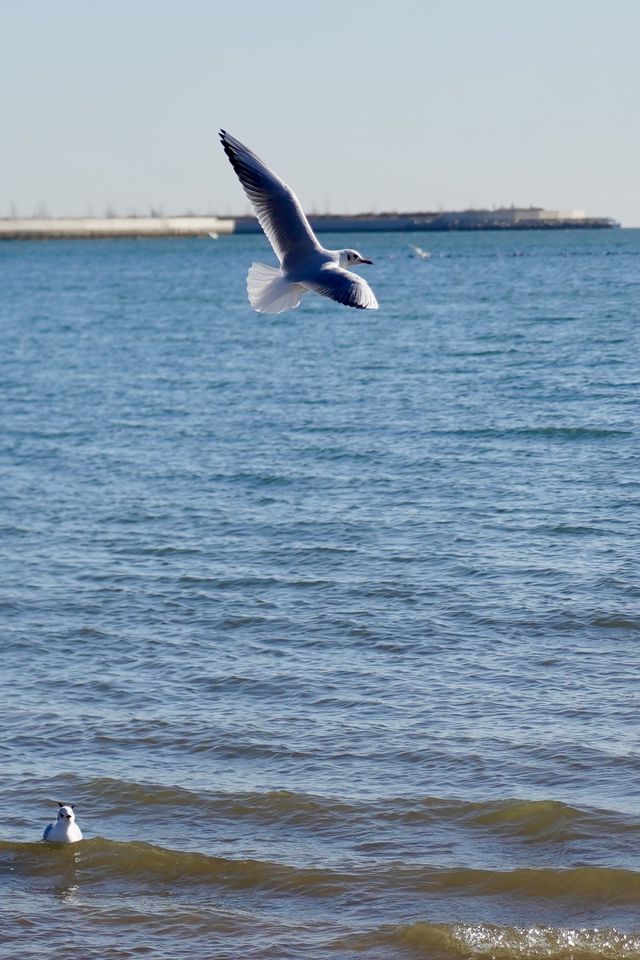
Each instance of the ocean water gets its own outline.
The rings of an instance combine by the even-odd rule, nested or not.
[[[308,296],[298,310],[274,318],[254,314],[245,299],[245,274],[253,258],[272,261],[263,239],[7,242],[0,245],[1,421],[0,954],[20,958],[297,960],[640,957],[640,764],[638,702],[640,487],[640,231],[335,236],[335,246],[353,245],[376,261],[366,274],[382,304],[378,313],[354,311]],[[63,849],[39,841],[59,801],[74,802],[85,840]],[[431,260],[412,258],[409,242],[429,246]]]

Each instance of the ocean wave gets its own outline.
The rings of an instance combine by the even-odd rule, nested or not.
[[[475,924],[444,924],[419,922],[414,924],[380,928],[374,931],[354,936],[335,944],[335,948],[376,956],[398,951],[410,951],[412,956],[427,957],[431,960],[456,960],[461,957],[476,960],[572,960],[633,960],[640,957],[640,933],[629,933],[611,928],[556,928],[548,926],[537,926],[526,928],[479,923]]]
[[[256,791],[196,791],[174,785],[119,780],[105,777],[86,780],[76,776],[63,776],[57,789],[77,797],[87,806],[98,807],[105,813],[137,812],[143,809],[179,809],[181,816],[198,820],[223,816],[227,822],[251,821],[264,824],[297,825],[312,832],[328,827],[360,825],[371,832],[395,827],[449,826],[475,833],[545,843],[565,842],[571,838],[633,836],[640,834],[640,823],[632,816],[621,812],[575,806],[557,800],[510,798],[482,801],[434,797],[387,797],[363,801],[288,790]]]
[[[520,902],[572,903],[582,906],[640,907],[640,872],[599,866],[574,867],[569,869],[527,868],[508,870],[477,869],[468,867],[450,868],[429,865],[411,866],[395,862],[329,868],[254,859],[233,859],[199,852],[187,851],[139,841],[116,841],[99,838],[84,840],[80,846],[60,848],[40,843],[0,842],[0,848],[12,873],[50,877],[53,863],[71,864],[85,885],[106,882],[168,887],[172,885],[259,891],[316,898],[356,897],[373,901],[430,894],[435,899],[516,899]]]
[[[139,841],[117,841],[94,837],[76,845],[61,846],[42,843],[21,843],[0,841],[0,851],[3,855],[4,867],[17,876],[23,875],[52,879],[52,870],[73,871],[75,882],[82,882],[83,886],[110,884],[132,886],[139,891],[145,888],[177,888],[200,887],[236,890],[266,891],[279,894],[292,893],[309,897],[327,897],[343,894],[353,886],[353,879],[348,875],[320,868],[302,868],[283,863],[250,859],[232,859],[195,852],[183,851]]]

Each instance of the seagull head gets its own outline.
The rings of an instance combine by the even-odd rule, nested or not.
[[[74,805],[65,804],[59,803],[59,807],[57,820],[69,824],[75,822]]]
[[[372,264],[371,260],[364,257],[354,249],[345,249],[339,251],[339,266],[346,269],[349,269],[359,264]]]

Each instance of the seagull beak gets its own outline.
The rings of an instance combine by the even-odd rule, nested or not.
[[[373,261],[369,259],[364,258],[360,258],[359,262],[362,264],[367,264],[372,265]]]

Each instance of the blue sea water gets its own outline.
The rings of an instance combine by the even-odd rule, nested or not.
[[[354,311],[308,295],[298,310],[274,317],[256,315],[246,301],[245,274],[253,259],[273,261],[263,239],[7,242],[0,245],[1,427],[0,600],[3,664],[0,680],[0,950],[13,957],[188,958],[640,957],[640,764],[638,710],[640,479],[640,230],[335,236],[334,246],[354,246],[375,261],[366,274],[380,301],[380,311]],[[86,840],[66,849],[38,842],[59,800],[73,802]],[[430,247],[429,261],[412,257],[411,242]]]

